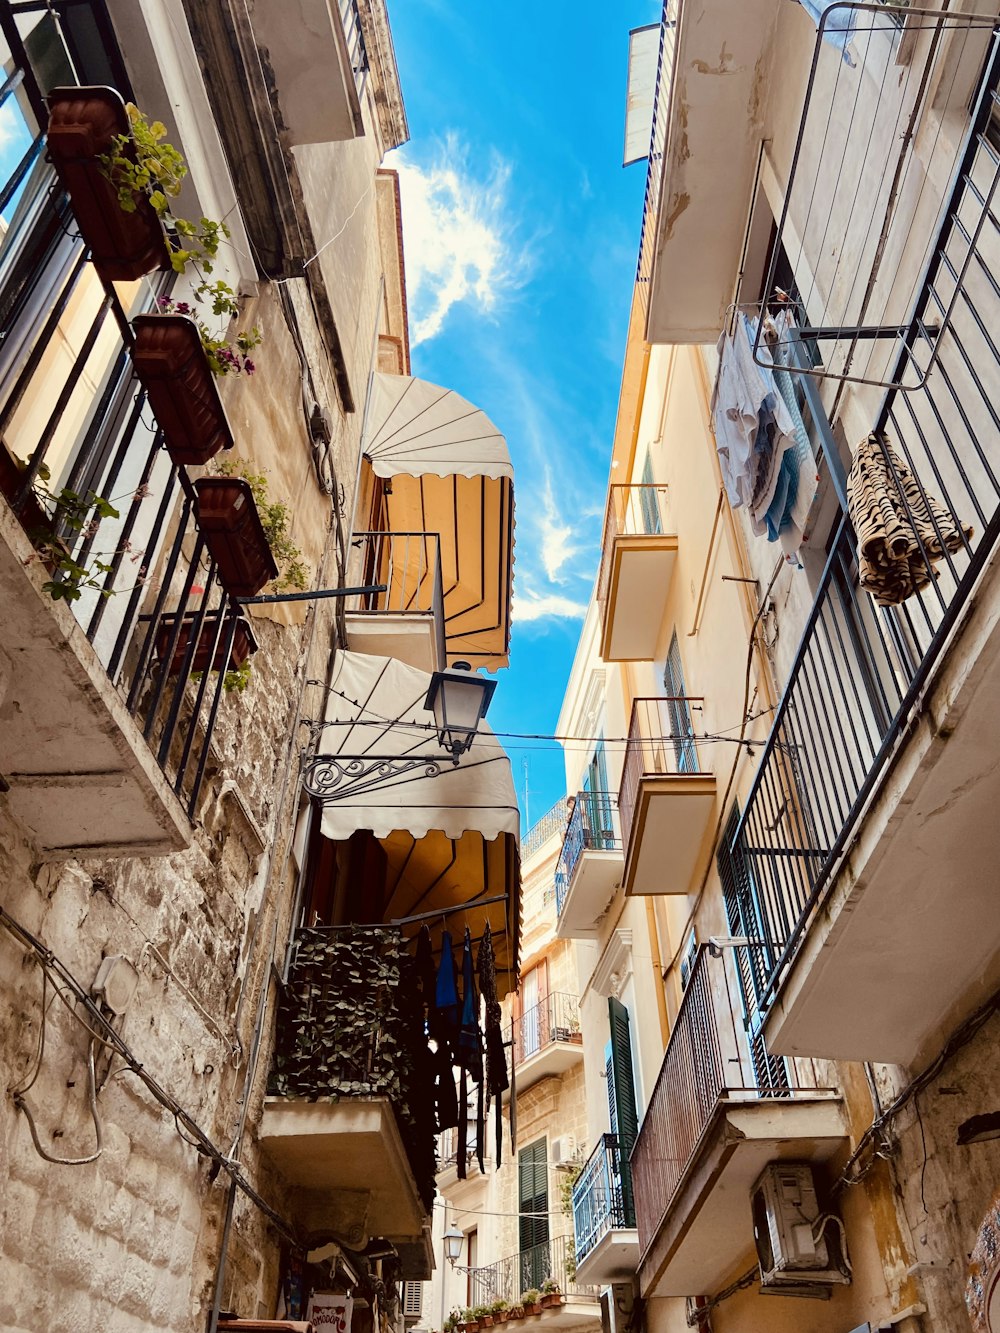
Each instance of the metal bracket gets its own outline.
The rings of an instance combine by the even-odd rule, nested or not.
[[[306,792],[320,801],[333,802],[371,789],[394,784],[393,780],[418,770],[421,778],[430,778],[440,775],[447,757],[401,757],[316,755],[304,766],[303,785]]]

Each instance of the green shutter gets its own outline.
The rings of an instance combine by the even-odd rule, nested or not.
[[[549,1239],[547,1142],[544,1138],[518,1152],[519,1244],[521,1255],[521,1289],[540,1286],[548,1272],[548,1255],[547,1244]]]
[[[612,1127],[618,1138],[619,1160],[622,1197],[625,1213],[630,1225],[634,1224],[634,1206],[629,1159],[638,1134],[638,1119],[630,1036],[630,1023],[628,1009],[612,995],[608,1000],[610,1029],[609,1094],[612,1105]]]

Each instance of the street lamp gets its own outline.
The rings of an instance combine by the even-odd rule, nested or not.
[[[485,715],[497,683],[473,671],[469,663],[460,661],[453,664],[451,669],[433,672],[424,707],[432,712],[439,742],[457,765],[461,755],[471,747],[480,721]]]
[[[453,1269],[461,1255],[465,1240],[464,1234],[452,1224],[443,1236],[445,1256]]]

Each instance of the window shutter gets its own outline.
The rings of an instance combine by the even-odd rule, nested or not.
[[[547,1243],[549,1238],[548,1211],[548,1169],[546,1140],[544,1138],[520,1150],[518,1155],[519,1177],[519,1248],[521,1252],[521,1290],[540,1285],[548,1265]]]
[[[609,996],[609,1020],[611,1039],[606,1049],[609,1103],[612,1131],[617,1137],[616,1164],[624,1215],[629,1225],[634,1225],[634,1205],[629,1160],[638,1132],[638,1123],[630,1035],[630,1022],[627,1007],[616,998]]]
[[[419,1319],[422,1308],[422,1283],[417,1281],[404,1281],[403,1312],[405,1318]]]

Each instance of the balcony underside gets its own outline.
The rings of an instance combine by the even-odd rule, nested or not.
[[[574,1041],[568,1033],[566,1040],[551,1040],[516,1065],[516,1089],[518,1094],[545,1078],[562,1075],[584,1059],[581,1033],[577,1033]],[[503,1095],[505,1100],[509,1100],[509,1091]]]
[[[142,856],[167,854],[185,848],[191,839],[189,821],[83,631],[65,604],[53,602],[40,586],[48,576],[41,565],[32,562],[33,549],[8,504],[0,498],[0,603],[3,607],[3,632],[0,638],[0,775],[10,791],[0,798],[33,841],[42,860],[61,860],[73,856]]]
[[[654,343],[714,343],[724,323],[726,306],[731,302],[751,197],[761,135],[759,114],[767,99],[768,45],[778,0],[685,0],[679,21],[652,274],[648,302],[647,341]]]
[[[601,1319],[600,1303],[596,1297],[592,1298],[574,1294],[563,1298],[562,1304],[542,1309],[539,1315],[531,1316],[531,1323],[533,1327],[541,1326],[547,1328],[565,1328],[574,1327],[591,1322],[599,1327]],[[522,1321],[514,1321],[515,1328]]]
[[[429,1277],[431,1267],[426,1228],[427,1221],[390,1102],[384,1098],[353,1098],[308,1100],[269,1096],[265,1101],[259,1143],[293,1191],[296,1222],[310,1243],[319,1244],[333,1239],[357,1250],[375,1236],[405,1246],[409,1259],[424,1254],[429,1262],[412,1264],[427,1271],[405,1273],[410,1278]]]
[[[562,907],[557,921],[556,934],[559,939],[596,938],[599,933],[599,920],[618,885],[622,882],[624,859],[622,850],[607,850],[585,849],[580,855],[569,881]]]
[[[815,1161],[827,1160],[848,1142],[838,1101],[831,1099],[789,1099],[719,1102],[669,1204],[665,1216],[646,1251],[638,1274],[643,1298],[707,1295],[718,1291],[754,1250],[750,1192],[764,1165],[776,1159]]]
[[[433,613],[380,613],[348,611],[346,615],[347,646],[350,650],[362,653],[395,658],[422,671],[433,672],[446,666],[438,651],[438,636]]]
[[[602,631],[601,657],[606,661],[650,661],[655,652],[663,610],[668,594],[677,556],[678,542],[676,535],[658,534],[635,536],[619,536],[614,539]]]
[[[768,1045],[777,1052],[912,1065],[1000,987],[1000,916],[996,909],[996,876],[1000,853],[1000,633],[1000,577],[994,569],[978,593],[975,611],[950,649],[946,665],[919,720],[906,739],[895,766],[861,825],[852,851],[832,887],[829,901],[811,926],[780,991],[768,1022]]]
[[[292,0],[282,6],[260,5],[254,12],[255,39],[267,50],[268,63],[276,85],[278,101],[291,144],[298,145],[355,139],[364,133],[361,105],[337,0]]]
[[[602,1284],[631,1279],[637,1270],[639,1258],[639,1246],[638,1233],[635,1228],[622,1229],[612,1228],[606,1232],[583,1259],[577,1263],[575,1281],[587,1284]]]
[[[713,774],[647,774],[640,779],[625,867],[624,886],[627,894],[685,894],[690,891],[692,878],[700,861],[703,845],[716,800],[716,782]]]

